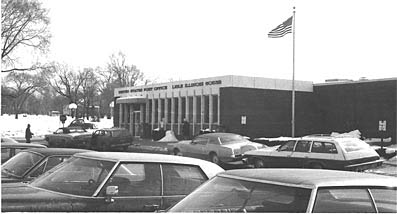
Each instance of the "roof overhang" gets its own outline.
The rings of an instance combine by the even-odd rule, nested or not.
[[[116,100],[117,105],[118,104],[123,103],[146,103],[147,99],[146,97],[142,96],[131,96],[127,97],[121,97]]]

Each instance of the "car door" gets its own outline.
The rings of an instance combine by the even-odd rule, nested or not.
[[[155,211],[161,207],[161,179],[160,164],[156,163],[121,163],[105,184],[99,195],[101,197],[106,197],[106,188],[110,186],[117,186],[118,190],[118,194],[116,196],[112,196],[112,201],[107,203],[103,203],[98,211],[104,211],[119,212],[124,211],[132,212]]]
[[[208,180],[207,176],[203,173],[202,169],[198,166],[192,165],[170,164],[162,164],[163,185],[163,204],[161,210],[166,209],[175,204],[207,180]]]
[[[306,140],[298,140],[295,146],[294,150],[291,155],[292,160],[291,158],[290,167],[304,168],[303,167],[307,166],[308,161],[309,163],[310,153],[309,155],[311,144],[313,142]]]
[[[290,140],[292,141],[288,141],[282,145],[276,150],[270,153],[270,156],[267,161],[269,162],[268,165],[274,167],[292,167],[293,165],[293,160],[291,156],[292,156],[293,150],[295,146],[296,142],[295,140]]]
[[[190,144],[189,149],[190,157],[201,158],[199,159],[204,159],[208,157],[208,153],[205,152],[205,147],[206,147],[208,142],[208,138],[200,136],[194,138]]]

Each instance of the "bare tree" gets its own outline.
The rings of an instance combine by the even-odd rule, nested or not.
[[[134,86],[144,79],[144,74],[138,69],[137,69],[135,65],[128,65],[126,62],[126,55],[121,52],[117,53],[119,54],[114,54],[110,57],[110,61],[108,64],[108,77],[111,76],[117,84],[119,87]]]
[[[2,28],[1,32],[2,46],[1,60],[2,58],[2,72],[35,70],[40,66],[35,65],[24,68],[17,68],[15,63],[18,61],[16,54],[15,54],[19,49],[30,48],[36,51],[45,52],[48,50],[50,35],[48,28],[50,21],[47,15],[48,13],[47,9],[43,8],[39,2],[35,0],[2,0],[1,5],[1,22]]]
[[[57,63],[53,63],[47,70],[46,75],[46,79],[49,85],[54,89],[56,93],[67,98],[72,104],[72,102],[77,104],[80,100],[81,97],[80,92],[82,85],[84,81],[84,76],[83,72],[79,71],[80,72],[75,72],[68,66],[63,64]]]
[[[41,78],[41,74],[37,74],[35,75],[23,72],[11,72],[3,79],[2,86],[2,97],[8,98],[12,104],[13,110],[15,113],[15,118],[18,119],[18,115],[22,110],[25,103],[28,98],[39,89],[45,85],[43,78]]]
[[[98,91],[99,80],[95,74],[94,69],[90,68],[85,68],[81,74],[81,78],[83,79],[82,88],[82,94],[84,105],[84,109],[88,119],[90,109],[89,109],[93,103]]]

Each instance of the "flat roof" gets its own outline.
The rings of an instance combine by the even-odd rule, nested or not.
[[[317,83],[313,85],[316,86],[323,86],[334,85],[351,84],[356,84],[365,83],[374,82],[391,81],[397,81],[397,77],[392,78],[376,79],[369,79],[355,80],[357,81],[351,80],[343,80],[337,81],[339,80],[322,83]]]

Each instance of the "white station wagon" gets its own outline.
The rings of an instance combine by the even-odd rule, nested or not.
[[[358,138],[338,137],[303,137],[288,141],[278,147],[271,147],[253,151],[249,151],[244,154],[247,159],[248,163],[257,168],[268,167],[299,168],[317,168],[334,169],[354,171],[361,171],[381,165],[383,161],[380,158],[377,152],[366,143]]]

